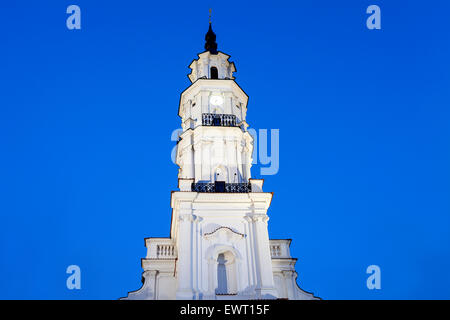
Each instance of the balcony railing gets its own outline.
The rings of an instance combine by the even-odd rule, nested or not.
[[[158,244],[156,248],[156,253],[157,259],[168,259],[175,258],[177,255],[176,250],[174,245],[160,244]]]
[[[177,249],[175,244],[171,238],[146,238],[145,243],[147,248],[147,252],[146,259],[152,260],[156,260],[158,259],[162,260],[175,259],[177,258]]]
[[[272,245],[271,243],[270,248],[270,250],[272,258],[280,257],[282,255],[281,252],[281,246],[279,245]]]
[[[235,115],[225,114],[221,114],[203,113],[202,116],[202,125],[207,126],[219,126],[232,127],[236,126],[236,117]]]
[[[228,183],[217,181],[213,183],[192,183],[191,191],[195,192],[216,193],[247,193],[251,192],[251,183]]]

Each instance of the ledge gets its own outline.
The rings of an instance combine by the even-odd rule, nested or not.
[[[264,179],[254,179],[250,178],[249,181],[251,185],[252,192],[263,192],[263,189]]]

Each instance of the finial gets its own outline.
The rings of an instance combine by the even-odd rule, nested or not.
[[[207,33],[205,36],[206,43],[205,44],[205,50],[210,52],[212,54],[216,54],[218,53],[217,49],[216,36],[212,29],[211,17],[212,9],[209,9],[209,28]]]

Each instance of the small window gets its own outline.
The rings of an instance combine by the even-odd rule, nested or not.
[[[210,78],[213,79],[218,79],[218,71],[216,67],[211,67],[210,72]]]

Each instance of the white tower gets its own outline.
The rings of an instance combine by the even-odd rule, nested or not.
[[[176,162],[179,167],[178,181],[179,191],[173,191],[171,197],[172,217],[170,238],[147,238],[145,242],[148,249],[146,258],[142,259],[143,285],[138,291],[129,292],[127,299],[316,299],[313,295],[302,290],[296,284],[295,259],[291,257],[289,248],[291,240],[269,240],[267,224],[268,219],[267,212],[272,199],[272,193],[262,191],[263,180],[252,179],[250,170],[252,161],[253,140],[247,129],[246,117],[248,97],[235,81],[233,74],[236,70],[233,62],[229,61],[230,56],[217,50],[216,37],[210,24],[206,37],[205,52],[199,54],[197,59],[190,64],[189,78],[192,83],[181,95],[179,109],[183,131],[177,145]]]

